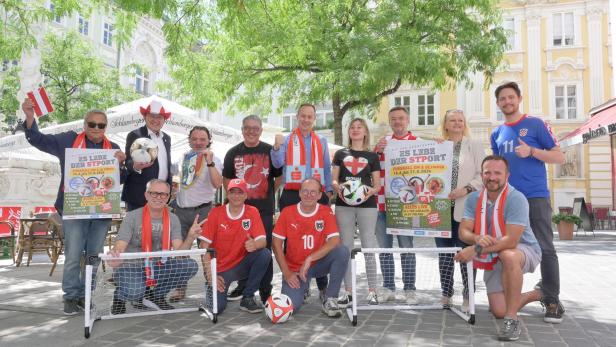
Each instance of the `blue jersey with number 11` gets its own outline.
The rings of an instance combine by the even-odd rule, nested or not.
[[[547,176],[545,163],[532,157],[522,158],[518,157],[515,152],[515,148],[520,145],[519,138],[530,146],[542,150],[550,150],[558,145],[557,141],[554,137],[549,126],[542,120],[538,118],[525,115],[515,123],[506,123],[494,129],[491,136],[491,145],[493,153],[505,157],[509,164],[510,173],[509,183],[526,196],[526,198],[540,198],[551,197],[547,185]]]

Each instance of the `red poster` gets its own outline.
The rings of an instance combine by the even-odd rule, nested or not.
[[[56,211],[55,207],[51,206],[36,206],[34,209],[34,214],[45,213],[55,213]]]
[[[14,226],[15,230],[15,235],[18,235],[20,224],[19,222],[21,214],[22,207],[12,206],[14,207],[6,206],[4,207],[0,207],[0,220],[5,221],[9,221]],[[8,226],[4,224],[0,224],[0,234],[10,234],[10,230]]]

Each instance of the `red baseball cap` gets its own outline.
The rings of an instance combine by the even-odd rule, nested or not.
[[[242,179],[232,179],[229,183],[227,188],[227,192],[231,190],[233,188],[237,188],[241,190],[245,193],[247,194],[248,188],[246,182]]]

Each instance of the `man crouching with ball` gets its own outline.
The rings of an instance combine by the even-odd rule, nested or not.
[[[283,275],[282,293],[289,296],[293,304],[294,312],[298,312],[303,302],[304,294],[312,277],[330,276],[329,284],[325,292],[325,299],[322,305],[322,310],[328,317],[341,317],[341,312],[337,303],[337,298],[350,256],[349,251],[345,246],[341,245],[335,217],[329,206],[317,204],[322,195],[322,184],[313,178],[308,178],[302,182],[299,192],[300,198],[300,203],[286,207],[281,213],[273,232],[273,248],[276,259]],[[282,243],[286,241],[286,255]]]

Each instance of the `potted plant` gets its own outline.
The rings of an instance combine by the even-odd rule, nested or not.
[[[559,213],[552,217],[552,222],[557,225],[559,236],[559,240],[573,240],[573,233],[574,225],[580,226],[582,222],[581,218],[575,215]]]

